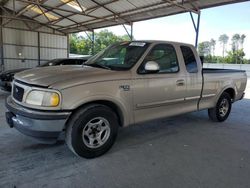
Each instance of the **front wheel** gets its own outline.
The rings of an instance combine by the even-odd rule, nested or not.
[[[115,141],[117,135],[118,129],[118,122],[116,114],[108,107],[103,105],[93,104],[95,105],[91,105],[84,107],[86,108],[81,109],[73,115],[68,124],[66,131],[66,142],[71,151],[77,155],[83,157],[88,158],[92,158],[97,157],[103,154],[109,150]]]
[[[229,94],[227,93],[222,93],[222,94],[219,99],[215,107],[210,109],[208,109],[208,113],[209,117],[212,121],[218,122],[222,122],[226,120],[231,112],[232,100]]]

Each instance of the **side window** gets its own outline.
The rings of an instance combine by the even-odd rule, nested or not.
[[[186,70],[190,73],[197,73],[198,71],[197,63],[193,52],[191,48],[186,46],[182,46],[180,47],[183,55],[184,61],[186,66]]]
[[[144,60],[143,66],[146,62],[150,61],[154,61],[158,63],[160,68],[159,74],[160,73],[175,73],[179,71],[179,69],[177,57],[175,49],[172,45],[166,44],[161,44],[154,46],[152,50],[149,53]],[[139,72],[143,73],[143,70]]]

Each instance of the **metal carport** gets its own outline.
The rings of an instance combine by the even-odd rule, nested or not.
[[[26,48],[31,50],[26,50],[25,59],[35,62],[41,62],[46,60],[44,57],[49,55],[51,59],[57,57],[49,53],[58,53],[57,56],[64,55],[68,55],[69,46],[68,41],[68,34],[83,31],[89,31],[93,33],[91,37],[94,43],[94,31],[95,29],[118,25],[123,25],[130,38],[133,39],[133,23],[139,21],[182,13],[186,12],[190,12],[196,35],[195,45],[197,46],[198,42],[199,28],[201,10],[207,8],[229,4],[243,2],[247,0],[161,0],[75,0],[2,0],[0,3],[0,51],[1,65],[6,67],[7,61],[13,60],[14,61],[19,60],[23,61],[22,53],[17,50],[21,48]],[[199,15],[196,23],[194,19],[193,13]],[[17,41],[11,39],[11,35],[19,35],[19,37],[14,37]],[[10,50],[15,51],[15,54],[8,53]],[[26,31],[30,33],[25,37]],[[130,30],[125,26],[131,26]]]

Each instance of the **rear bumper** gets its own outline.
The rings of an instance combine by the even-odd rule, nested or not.
[[[45,143],[55,143],[63,132],[65,125],[66,122],[71,112],[63,112],[43,111],[31,110],[23,107],[15,103],[14,102],[11,97],[8,97],[6,101],[6,107],[10,111],[6,112],[6,120],[10,127],[12,128],[13,127],[23,134],[28,136],[34,138],[40,142]]]
[[[240,99],[241,100],[244,98],[245,94],[246,93],[243,93]]]

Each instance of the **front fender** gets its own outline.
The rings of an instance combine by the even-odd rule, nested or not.
[[[77,87],[62,90],[62,106],[61,106],[63,110],[74,110],[88,103],[93,103],[99,101],[104,101],[109,102],[115,105],[120,111],[123,117],[123,126],[126,126],[130,124],[133,124],[134,119],[133,114],[132,95],[132,91],[124,91],[123,89],[119,89],[119,86],[124,84],[124,82],[113,82],[112,84],[104,83],[98,83],[86,85],[82,85]],[[130,85],[130,83],[126,81],[125,85],[126,84]]]

